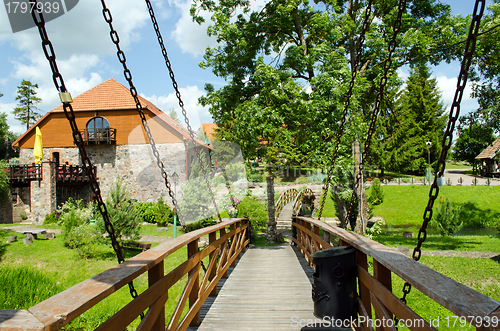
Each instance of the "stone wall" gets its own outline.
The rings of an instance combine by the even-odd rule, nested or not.
[[[0,205],[0,224],[9,224],[13,223],[13,211],[12,196],[9,194],[8,200],[1,204]]]
[[[87,154],[96,168],[96,172],[100,185],[101,192],[104,199],[108,196],[110,189],[117,179],[122,179],[129,189],[132,200],[155,202],[161,196],[169,205],[171,203],[165,183],[149,145],[139,144],[137,145],[99,145],[86,147]],[[186,148],[184,143],[156,144],[168,176],[175,172],[179,175],[180,184],[185,181],[187,169],[186,154]],[[60,164],[81,165],[78,148],[44,148],[44,161],[49,161],[53,152],[59,152]],[[20,153],[20,164],[25,164],[33,162],[33,149],[22,149]],[[65,195],[58,192],[59,198],[58,205]],[[81,189],[90,192],[90,188],[82,187]],[[189,159],[194,153],[190,152]],[[180,193],[179,186],[176,193]]]
[[[34,224],[43,224],[46,215],[56,211],[56,186],[55,163],[48,161],[42,161],[42,180],[30,181],[31,213],[31,217]]]

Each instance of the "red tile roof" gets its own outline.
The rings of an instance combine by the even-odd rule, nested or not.
[[[111,78],[73,98],[72,107],[75,112],[84,111],[119,110],[130,109],[136,109],[136,105],[134,99],[130,93],[129,89],[112,78]],[[187,139],[190,139],[189,131],[159,109],[151,102],[140,96],[138,96],[140,102],[143,108],[147,109],[157,116]],[[43,120],[51,113],[59,113],[64,111],[61,104],[46,114],[12,144],[13,146],[18,143],[21,139],[27,135]],[[196,142],[205,146],[207,145],[195,136]]]

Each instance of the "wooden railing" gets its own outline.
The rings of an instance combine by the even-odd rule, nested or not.
[[[85,172],[83,167],[79,166],[65,165],[61,165],[63,166],[58,166],[56,172],[57,182],[89,182],[89,175]],[[94,165],[93,169],[94,175],[96,172],[96,168]]]
[[[116,129],[108,128],[102,129],[90,129],[80,130],[83,139],[86,144],[99,144],[103,143],[110,144],[116,144]]]
[[[286,190],[282,193],[278,199],[275,204],[275,217],[279,216],[284,206],[295,199],[295,198],[298,194],[298,191],[294,188]]]
[[[199,311],[208,296],[215,296],[217,292],[217,282],[223,277],[227,278],[229,266],[234,266],[237,259],[250,241],[246,238],[248,219],[230,219],[213,226],[188,233],[146,251],[120,264],[78,284],[26,310],[0,310],[0,330],[58,330],[101,301],[147,271],[149,287],[142,293],[101,325],[95,330],[123,330],[143,312],[147,311],[137,330],[184,330],[190,325],[198,325],[200,317]],[[188,280],[167,325],[165,319],[165,304],[168,299],[168,289],[181,280],[184,275],[188,275]],[[183,247],[187,247],[187,260],[164,276],[164,259]],[[209,245],[200,251],[198,247],[198,238],[208,235]],[[209,261],[205,274],[200,281],[200,272],[201,261],[207,257]],[[189,309],[181,320],[183,310],[188,302]]]
[[[9,179],[12,181],[22,181],[41,180],[42,178],[41,164],[36,165],[32,165],[17,165],[9,167]]]
[[[405,323],[411,330],[436,330],[435,321],[426,321],[405,304],[392,293],[391,273],[397,275],[416,289],[442,306],[463,319],[479,330],[500,330],[500,324],[496,322],[496,328],[492,323],[487,327],[485,321],[500,320],[500,302],[486,296],[441,274],[434,270],[406,256],[395,249],[388,247],[362,236],[311,218],[299,217],[294,217],[292,224],[296,229],[293,241],[312,266],[312,254],[317,251],[333,247],[331,240],[333,235],[338,238],[340,246],[354,246],[357,251],[357,272],[359,289],[358,298],[358,315],[363,316],[365,321],[372,320],[372,306],[375,312],[375,318],[379,321],[393,321],[393,314],[401,321],[416,321],[411,328]],[[356,330],[374,330],[373,326],[368,321],[356,326]],[[367,256],[371,256],[373,260],[373,273],[369,273]],[[386,330],[397,330],[387,322],[385,327],[376,328]],[[447,326],[446,320],[441,319],[440,326]],[[448,325],[453,325],[454,319],[450,319]]]
[[[309,188],[307,188],[300,191],[295,198],[293,206],[292,213],[294,216],[299,215],[299,212],[302,206],[302,200],[304,195],[310,195],[314,196],[314,192]]]

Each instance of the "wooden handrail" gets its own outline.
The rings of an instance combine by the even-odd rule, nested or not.
[[[249,220],[241,218],[227,220],[213,226],[188,233],[141,253],[119,265],[111,268],[64,291],[26,310],[0,310],[0,330],[13,330],[16,325],[23,325],[23,330],[58,330],[83,313],[145,272],[149,271],[149,288],[100,326],[97,330],[123,330],[136,318],[149,307],[146,317],[139,326],[139,330],[165,330],[164,307],[168,297],[168,289],[180,280],[184,275],[189,274],[190,279],[183,290],[189,298],[189,310],[183,319],[179,321],[180,313],[184,307],[182,303],[178,305],[168,326],[168,330],[185,330],[189,325],[198,323],[200,307],[209,295],[213,294],[218,281],[226,274],[229,267],[244,250],[249,241],[246,237]],[[163,275],[163,262],[166,257],[187,245],[189,258],[166,275]],[[198,272],[201,260],[210,255],[210,263],[207,270],[208,276],[204,277],[201,288],[199,285]],[[198,238],[209,234],[210,245],[200,251],[198,247]],[[219,260],[216,258],[218,252],[222,252]],[[226,227],[231,227],[230,231],[226,233]],[[215,238],[218,230],[220,236]],[[230,244],[230,250],[226,249]]]
[[[292,188],[283,192],[280,196],[276,202],[275,207],[275,217],[278,217],[282,210],[285,205],[294,200],[298,193],[297,189],[293,188]]]
[[[419,317],[411,309],[392,294],[391,283],[391,273],[395,274],[425,295],[458,316],[465,316],[469,323],[472,317],[477,317],[478,321],[472,321],[481,331],[478,318],[497,316],[500,306],[499,302],[452,279],[406,256],[394,248],[390,248],[363,236],[345,230],[311,218],[303,217],[294,217],[292,224],[297,230],[296,236],[293,240],[312,265],[312,254],[316,251],[331,247],[330,236],[332,235],[338,238],[341,246],[354,246],[357,250],[358,278],[360,290],[358,303],[361,314],[371,317],[371,306],[375,309],[376,316],[382,318],[387,314],[396,316],[401,319]],[[373,275],[369,274],[365,256],[373,257],[374,270]],[[428,330],[435,330],[426,322],[421,329]],[[319,234],[319,229],[323,230],[323,239]]]

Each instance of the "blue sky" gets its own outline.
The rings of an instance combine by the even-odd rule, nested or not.
[[[48,34],[54,46],[60,71],[71,94],[75,96],[95,86],[109,78],[114,78],[127,87],[121,66],[116,57],[116,50],[110,40],[108,27],[102,17],[100,1],[95,0],[81,0],[75,8],[63,16],[47,23]],[[215,45],[215,41],[206,36],[206,26],[199,26],[191,21],[189,14],[190,0],[152,0],[169,55],[193,128],[212,121],[207,109],[197,105],[197,100],[204,92],[204,83],[212,83],[216,89],[224,85],[224,81],[198,66],[205,48],[209,45]],[[139,93],[165,111],[179,108],[149,17],[144,0],[107,0],[107,4],[113,15],[114,25],[120,36],[121,44],[127,57],[127,63],[132,73],[134,83]],[[12,111],[16,104],[15,100],[17,87],[24,78],[39,85],[38,95],[44,101],[38,106],[44,114],[61,103],[53,84],[48,63],[43,54],[38,33],[34,28],[13,34],[9,25],[6,11],[3,6],[0,10],[0,92],[5,95],[0,99],[0,111],[8,113],[8,122],[13,132],[22,133],[26,128],[13,118]],[[452,99],[459,70],[459,63],[441,65],[432,69],[443,93],[443,99],[448,108]],[[455,0],[441,1],[450,4],[454,14],[466,15],[472,13],[475,1]],[[478,103],[469,97],[470,87],[462,103],[462,113],[474,110]],[[253,6],[262,6],[265,0],[253,0]],[[398,72],[403,78],[408,74],[404,68]]]

